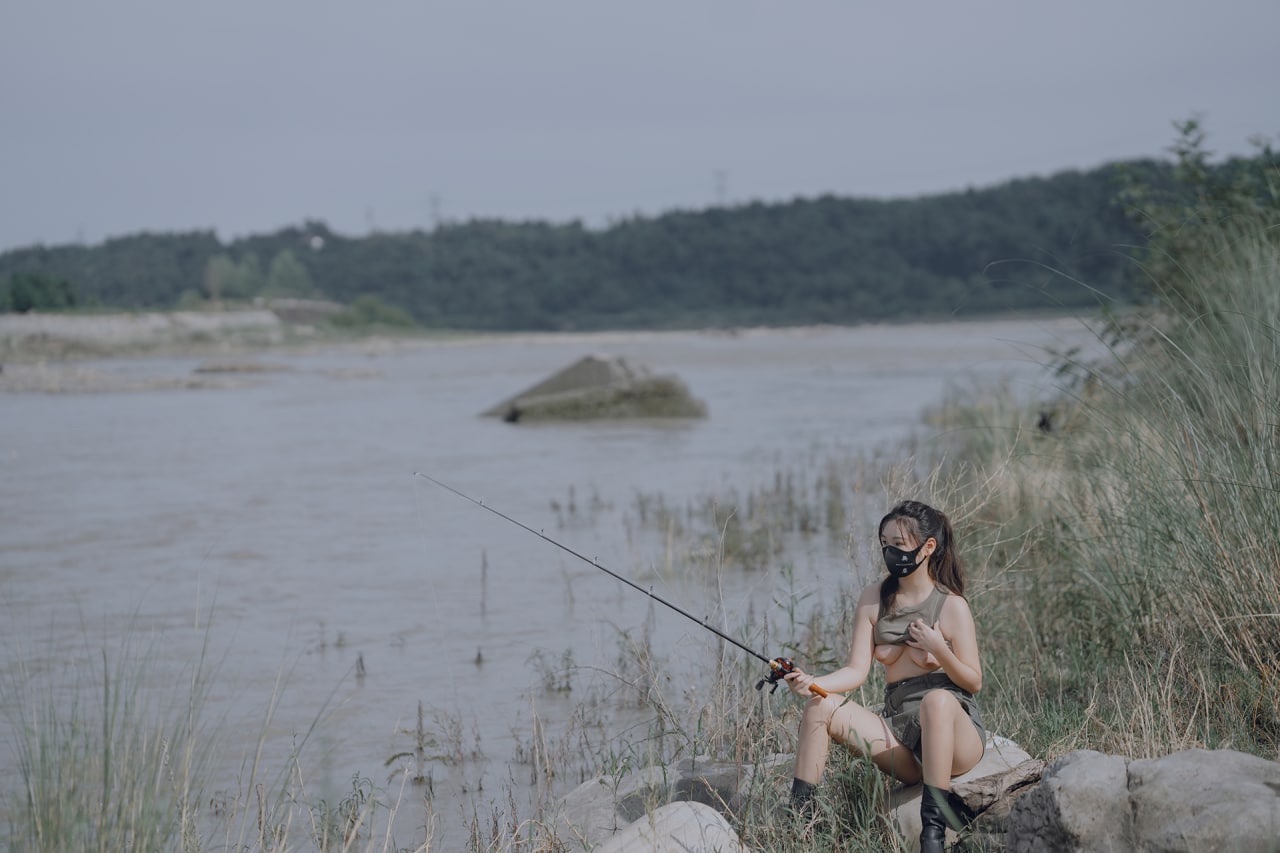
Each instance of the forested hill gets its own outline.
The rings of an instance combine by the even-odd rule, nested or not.
[[[826,196],[783,203],[758,203],[628,219],[599,230],[576,224],[482,221],[443,225],[430,232],[379,233],[359,238],[342,236],[315,222],[222,244],[213,232],[131,235],[92,246],[39,246],[5,252],[0,259],[0,303],[4,310],[46,309],[72,305],[134,310],[185,307],[271,295],[310,296],[402,309],[423,326],[461,329],[524,330],[841,323],[1098,305],[1101,296],[1129,299],[1135,292],[1133,249],[1144,237],[1117,201],[1122,177],[1163,180],[1171,167],[1153,160],[1013,181],[989,188],[904,200],[875,200]]]

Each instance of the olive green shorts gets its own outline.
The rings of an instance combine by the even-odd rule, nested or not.
[[[913,753],[918,761],[922,759],[921,736],[919,709],[925,694],[934,689],[944,689],[955,696],[973,723],[985,748],[986,735],[977,701],[973,695],[953,683],[944,672],[935,672],[888,684],[885,689],[885,701],[881,713],[896,738]]]

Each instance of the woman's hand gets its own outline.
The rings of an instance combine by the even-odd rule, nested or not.
[[[910,644],[929,653],[930,657],[936,659],[932,662],[937,666],[936,656],[948,647],[946,639],[936,625],[930,626],[922,620],[918,619],[908,625],[908,630],[911,640]]]
[[[783,677],[788,687],[795,694],[803,698],[812,698],[818,695],[810,692],[809,687],[816,679],[798,668]]]

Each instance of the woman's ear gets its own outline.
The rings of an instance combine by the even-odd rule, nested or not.
[[[923,553],[927,558],[932,556],[936,551],[938,547],[937,539],[933,537],[930,537],[925,540]]]

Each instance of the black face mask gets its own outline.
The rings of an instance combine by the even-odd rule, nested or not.
[[[905,551],[891,545],[884,546],[882,550],[885,563],[891,575],[898,578],[903,578],[909,575],[918,568],[917,559],[924,546],[924,542],[913,551]]]

